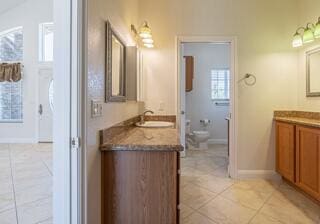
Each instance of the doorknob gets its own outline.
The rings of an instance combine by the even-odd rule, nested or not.
[[[39,104],[39,110],[38,111],[41,116],[43,113],[43,108],[42,104]]]

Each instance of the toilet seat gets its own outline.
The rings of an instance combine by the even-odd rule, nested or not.
[[[193,132],[195,135],[208,136],[210,135],[208,131],[193,131]]]

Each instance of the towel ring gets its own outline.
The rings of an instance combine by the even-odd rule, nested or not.
[[[247,73],[243,78],[238,81],[238,83],[239,83],[244,80],[245,84],[249,86],[252,86],[256,84],[256,77],[252,74]],[[254,81],[250,82],[248,81],[249,77],[250,79],[252,76],[253,80]]]

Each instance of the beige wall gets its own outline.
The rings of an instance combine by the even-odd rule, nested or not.
[[[140,106],[136,102],[120,103],[103,103],[103,117],[93,119],[90,115],[90,100],[92,99],[104,101],[104,97],[105,53],[105,21],[109,19],[124,40],[129,45],[133,44],[130,34],[130,27],[131,23],[137,24],[138,14],[138,5],[137,0],[92,0],[88,2],[88,68],[87,113],[87,184],[87,198],[88,202],[87,207],[88,223],[100,223],[101,211],[100,205],[101,197],[101,165],[100,161],[101,157],[98,147],[98,131],[102,129],[129,118],[138,114]]]
[[[116,103],[104,104],[103,110],[104,116],[93,120],[90,116],[90,99],[104,100],[104,42],[105,20],[110,19],[127,43],[132,44],[129,29],[131,23],[139,24],[144,20],[148,21],[153,31],[156,49],[144,50],[144,96],[146,103],[146,107],[154,110],[159,114],[176,114],[176,95],[177,89],[175,59],[175,36],[180,35],[197,35],[238,36],[238,71],[235,79],[239,79],[246,73],[254,73],[258,79],[255,86],[249,87],[242,84],[238,84],[238,96],[237,100],[239,111],[238,139],[239,169],[244,170],[274,170],[274,134],[272,118],[274,109],[294,109],[298,106],[303,109],[316,110],[320,105],[318,99],[305,99],[303,89],[304,75],[301,69],[301,60],[298,56],[298,51],[291,47],[292,36],[298,24],[310,20],[315,21],[319,2],[314,0],[183,0],[92,0],[88,2],[88,72],[87,145],[88,223],[100,223],[100,202],[101,198],[100,179],[100,153],[98,149],[98,131],[139,113],[142,107],[135,103]],[[162,101],[163,110],[159,111],[159,106]]]
[[[306,51],[319,47],[320,47],[320,40],[318,40],[313,43],[306,46],[299,50],[299,59],[298,90],[298,106],[300,110],[320,111],[320,97],[306,97],[306,55]],[[299,26],[305,26],[309,22],[315,23],[320,15],[320,0],[299,0]]]
[[[140,0],[140,18],[149,21],[150,25],[153,30],[156,48],[152,50],[146,50],[144,54],[146,97],[146,108],[157,110],[160,101],[165,102],[165,113],[169,114],[176,113],[176,101],[174,97],[176,93],[175,42],[175,35],[201,35],[238,36],[238,71],[235,79],[240,79],[246,73],[251,73],[257,76],[257,82],[255,86],[249,87],[242,84],[238,84],[238,96],[237,100],[239,108],[238,121],[238,168],[242,170],[274,170],[274,134],[272,118],[274,109],[294,109],[297,105],[297,53],[291,46],[291,39],[298,22],[297,11],[297,1],[289,0],[200,0],[164,0],[158,1]]]

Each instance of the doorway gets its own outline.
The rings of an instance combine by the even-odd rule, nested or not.
[[[1,76],[0,87],[0,211],[0,223],[57,223],[62,224],[81,223],[83,214],[80,202],[82,186],[83,167],[81,163],[83,158],[77,140],[82,135],[80,122],[81,110],[81,87],[80,74],[82,70],[82,64],[79,50],[80,46],[82,24],[78,21],[84,17],[79,16],[82,12],[81,1],[75,0],[19,0],[3,6],[0,11],[1,20],[0,27],[0,70],[10,68],[4,80]]]
[[[177,40],[177,59],[178,107],[177,111],[178,128],[180,131],[181,144],[184,146],[184,150],[181,154],[181,182],[180,186],[181,204],[181,221],[193,223],[199,222],[199,218],[206,219],[203,215],[206,211],[208,202],[215,200],[216,195],[221,194],[228,188],[232,186],[234,182],[231,178],[236,178],[236,140],[235,136],[236,112],[236,106],[235,102],[236,96],[235,76],[236,60],[236,38],[206,37],[179,37]]]
[[[224,123],[224,136],[228,137],[214,137],[210,136],[209,143],[221,143],[226,144],[228,157],[228,161],[227,172],[229,177],[236,178],[237,163],[236,156],[237,151],[236,148],[236,120],[237,116],[236,93],[235,77],[236,67],[236,37],[177,37],[177,68],[178,74],[177,78],[178,88],[178,108],[177,114],[179,123],[178,126],[180,133],[181,143],[185,149],[181,154],[184,158],[187,154],[187,138],[186,132],[187,116],[188,114],[186,102],[186,91],[187,85],[186,75],[187,71],[186,60],[187,60],[185,56],[193,56],[191,55],[184,54],[186,44],[193,45],[221,46],[228,46],[228,52],[229,66],[222,65],[218,66],[212,65],[210,70],[207,70],[207,88],[203,88],[199,91],[205,92],[209,98],[213,98],[213,86],[214,78],[218,78],[220,76],[226,78],[230,78],[228,82],[223,83],[229,83],[228,100],[212,100],[211,105],[212,103],[221,110],[228,110],[226,114],[220,119],[218,123],[213,124],[214,116],[211,120],[208,115],[203,115],[203,110],[199,110],[196,105],[189,107],[194,108],[202,115],[196,119],[194,129],[200,129],[197,131],[202,131],[210,127],[210,125],[218,127],[216,130],[220,130],[219,123]],[[217,136],[217,133],[212,135]],[[199,102],[203,101],[201,98]],[[193,60],[197,60],[194,57]]]

